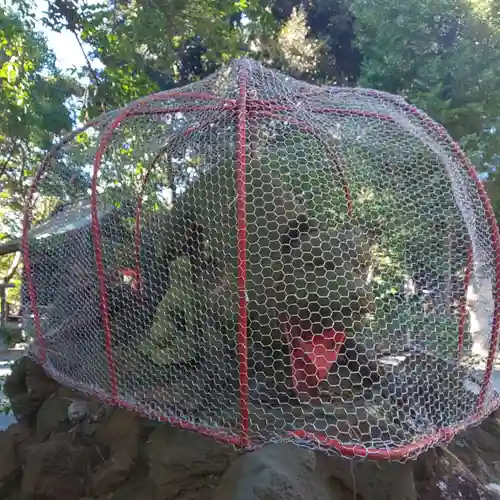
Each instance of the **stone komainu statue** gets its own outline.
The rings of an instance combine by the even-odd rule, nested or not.
[[[484,300],[478,307],[491,324],[488,364],[495,360],[497,328],[493,327],[498,309],[499,235],[485,192],[468,160],[441,128],[421,112],[393,95],[363,89],[323,88],[301,83],[243,58],[202,81],[177,90],[155,94],[102,117],[76,131],[53,150],[38,173],[34,190],[43,198],[61,167],[92,165],[91,183],[79,202],[71,202],[46,222],[31,226],[36,200],[28,200],[24,239],[26,327],[33,339],[28,352],[55,378],[112,403],[246,447],[269,441],[287,441],[353,456],[401,460],[477,421],[498,405],[498,395],[490,388],[489,377],[474,371],[470,320],[466,299],[480,269]]]

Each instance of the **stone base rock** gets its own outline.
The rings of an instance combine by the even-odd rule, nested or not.
[[[4,498],[12,486],[19,482],[22,476],[23,453],[22,449],[24,444],[30,440],[30,430],[22,424],[18,423],[10,426],[6,431],[0,432],[0,498]]]
[[[138,456],[139,440],[139,420],[135,414],[117,408],[108,415],[96,429],[95,440],[105,452],[108,459],[94,472],[89,490],[93,495],[98,496],[112,492],[129,478]]]
[[[335,491],[316,474],[316,457],[314,452],[288,444],[284,445],[273,444],[256,451],[244,454],[234,463],[224,475],[214,495],[213,500],[343,500],[344,491],[340,490]]]
[[[187,431],[173,428],[167,425],[161,425],[150,436],[146,449],[149,468],[149,480],[153,486],[154,494],[154,500],[172,499],[181,500],[207,500],[211,498],[213,490],[219,482],[222,475],[228,468],[236,453],[233,447],[219,444],[208,438],[202,437]]]
[[[190,432],[140,418],[136,414],[109,406],[60,386],[44,374],[43,370],[30,360],[24,358],[15,363],[5,389],[19,422],[0,432],[0,499],[7,500],[500,500],[500,421],[495,413],[479,426],[461,434],[448,447],[429,450],[414,461],[398,464],[352,461],[315,452],[288,444],[272,444],[251,452],[243,452]]]
[[[365,500],[418,500],[414,481],[413,470],[414,462],[407,462],[406,464],[347,460],[339,457],[330,457],[318,453],[318,468],[321,472],[322,476],[336,479],[353,491],[357,493]]]
[[[32,424],[37,414],[39,409],[46,399],[53,394],[57,387],[57,383],[48,377],[40,366],[30,359],[26,357],[22,357],[13,363],[10,376],[7,379],[3,387],[3,391],[10,401],[11,409],[18,421]]]
[[[85,495],[91,471],[101,460],[96,446],[91,444],[86,445],[80,442],[74,442],[68,433],[53,435],[50,441],[30,445],[26,450],[21,487],[24,500],[50,500],[55,499],[78,500]]]

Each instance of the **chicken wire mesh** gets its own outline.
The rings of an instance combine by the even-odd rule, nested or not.
[[[84,126],[55,147],[37,174],[26,210],[23,244],[25,269],[23,291],[25,328],[33,339],[28,351],[55,379],[114,404],[245,447],[283,441],[351,456],[398,460],[412,456],[479,421],[500,403],[489,381],[496,355],[500,268],[498,231],[488,200],[472,166],[442,128],[400,98],[372,90],[309,86],[243,58],[199,82],[144,98]],[[481,337],[487,352],[485,368],[479,371],[473,348]],[[41,207],[57,207],[46,217]],[[467,300],[474,290],[483,300]]]

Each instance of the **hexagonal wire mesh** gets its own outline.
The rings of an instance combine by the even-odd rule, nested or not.
[[[28,352],[57,380],[117,405],[242,446],[285,441],[350,456],[397,460],[413,456],[483,418],[500,400],[489,384],[497,346],[500,278],[499,234],[487,196],[470,162],[440,126],[398,97],[372,90],[308,86],[243,58],[200,82],[145,98],[83,127],[54,148],[36,177],[26,211],[24,238],[26,326],[35,336]],[[488,359],[484,377],[473,369],[474,322],[480,315],[487,324]],[[39,203],[55,196],[69,200],[45,221],[31,225]],[[62,172],[73,165],[88,183],[78,190],[74,182],[64,182]],[[467,292],[480,286],[481,300],[473,312],[467,303]]]

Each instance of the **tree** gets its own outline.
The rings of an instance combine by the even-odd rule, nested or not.
[[[390,0],[379,3],[356,0],[348,4],[343,1],[261,0],[251,4],[244,1],[176,2],[172,0],[141,0],[98,4],[65,0],[50,0],[45,22],[54,30],[69,29],[80,42],[85,42],[92,48],[86,56],[88,64],[81,72],[90,82],[85,91],[86,104],[84,118],[90,118],[155,91],[179,86],[203,78],[229,59],[246,53],[297,77],[317,83],[358,84],[402,95],[444,125],[462,145],[481,171],[495,181],[498,149],[495,133],[499,108],[500,46],[499,23],[494,21],[495,2],[475,2],[473,7],[462,0],[447,0],[445,4],[432,0],[417,4],[407,2],[401,5]]]
[[[69,131],[73,125],[73,117],[65,103],[75,91],[74,82],[59,73],[55,66],[55,57],[48,49],[43,37],[34,30],[32,20],[1,7],[0,12],[0,184],[2,188],[0,194],[0,241],[20,235],[23,208],[32,177],[56,138]],[[16,276],[18,257],[14,255],[0,257],[0,279],[9,280]],[[52,174],[52,186],[63,178],[67,180],[73,176],[78,182],[78,165],[72,170],[58,166]],[[42,198],[38,207],[42,210],[48,209],[48,198]],[[50,188],[45,195],[51,195]]]
[[[481,171],[491,173],[498,160],[499,148],[495,135],[490,132],[497,125],[500,108],[500,32],[484,20],[471,8],[470,3],[459,0],[411,2],[398,2],[391,0],[376,3],[363,0],[356,0],[349,5],[356,18],[356,41],[363,58],[359,84],[401,95],[444,125],[454,138],[460,142]]]
[[[245,1],[236,2],[227,0],[217,1],[190,0],[186,2],[157,0],[153,3],[148,0],[140,0],[129,2],[117,2],[113,5],[103,4],[96,5],[76,4],[69,0],[53,0],[50,4],[45,21],[54,30],[68,29],[79,39],[92,47],[87,66],[81,73],[89,78],[87,117],[95,116],[105,110],[124,105],[132,100],[158,90],[163,90],[187,83],[212,73],[217,66],[233,57],[240,55],[244,49],[240,20],[242,12],[248,8]],[[91,63],[97,59],[104,65],[103,69],[94,69]]]
[[[306,2],[299,0],[273,0],[273,14],[282,25],[289,23],[298,7],[304,10],[308,44],[316,43],[315,69],[301,76],[316,82],[354,85],[374,88],[401,95],[443,125],[465,150],[481,174],[489,177],[491,186],[499,184],[498,171],[500,149],[496,135],[500,110],[500,26],[497,1],[480,0],[472,3],[461,0],[410,2],[354,0],[348,3],[341,0],[314,0]],[[493,194],[493,202],[500,215],[500,198]],[[489,188],[492,193],[500,191]]]
[[[73,83],[57,71],[53,54],[49,51],[43,38],[33,30],[33,26],[29,19],[24,19],[4,9],[0,9],[0,137],[0,181],[3,187],[0,203],[3,221],[8,227],[3,230],[10,235],[19,231],[19,213],[23,208],[26,194],[31,178],[56,138],[71,130],[74,121],[65,103],[74,91]],[[71,176],[68,171],[60,171],[58,175]]]
[[[209,1],[139,0],[92,4],[67,0],[50,0],[45,22],[54,30],[69,29],[81,43],[86,42],[91,48],[81,75],[90,80],[85,92],[85,119],[93,118],[103,111],[123,106],[132,100],[156,91],[176,87],[203,78],[229,59],[247,53],[269,66],[279,68],[297,77],[317,83],[359,85],[375,88],[402,95],[441,123],[461,143],[480,171],[495,179],[499,155],[495,133],[500,105],[499,79],[500,75],[500,24],[495,19],[496,2],[483,0],[471,4],[462,0],[446,0],[445,4],[432,0],[417,4],[406,2],[401,5],[392,0],[377,3],[360,0],[348,3],[343,0],[262,0],[255,2]]]

